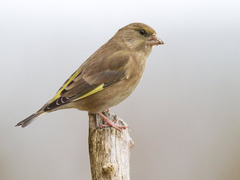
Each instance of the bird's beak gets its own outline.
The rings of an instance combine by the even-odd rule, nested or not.
[[[157,36],[155,35],[157,34],[153,34],[148,40],[148,42],[147,40],[148,44],[153,46],[156,45],[161,45],[165,43]]]

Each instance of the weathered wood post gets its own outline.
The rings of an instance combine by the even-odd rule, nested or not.
[[[89,148],[90,162],[91,168],[92,180],[130,180],[130,165],[129,161],[131,149],[134,147],[134,143],[129,134],[129,129],[123,129],[123,132],[120,132],[113,128],[108,127],[104,128],[96,128],[104,124],[104,120],[97,114],[93,114],[89,113]],[[108,112],[104,112],[104,115],[110,120],[114,121],[117,116]],[[127,124],[122,120],[118,118],[117,125],[123,125],[127,126]]]

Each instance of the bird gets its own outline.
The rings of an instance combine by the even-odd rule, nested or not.
[[[30,116],[18,123],[16,126],[26,127],[37,118],[47,113],[62,109],[75,108],[83,111],[87,111],[91,113],[95,113],[102,117],[105,121],[106,125],[114,128],[119,131],[126,128],[125,126],[120,126],[108,119],[103,113],[105,110],[118,104],[128,97],[134,90],[140,81],[144,71],[147,59],[152,50],[153,46],[165,44],[157,35],[156,31],[151,27],[143,23],[131,23],[119,29],[113,37],[103,45],[84,62],[64,83],[57,92],[55,96],[51,99],[41,108],[36,112]]]

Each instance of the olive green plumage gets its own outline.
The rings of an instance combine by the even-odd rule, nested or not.
[[[142,23],[132,23],[122,28],[105,44],[101,47],[81,65],[63,85],[52,99],[45,104],[41,109],[29,117],[15,125],[25,127],[37,117],[46,113],[61,109],[74,108],[94,113],[98,113],[119,103],[129,96],[136,87],[140,80],[144,71],[146,60],[154,45],[163,44],[163,42],[156,36],[156,32],[150,27]]]

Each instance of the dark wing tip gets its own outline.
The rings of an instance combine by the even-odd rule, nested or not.
[[[58,98],[52,102],[48,104],[47,105],[47,106],[43,108],[44,112],[47,112],[59,107],[70,102],[69,99],[69,98],[61,96],[61,97]]]

